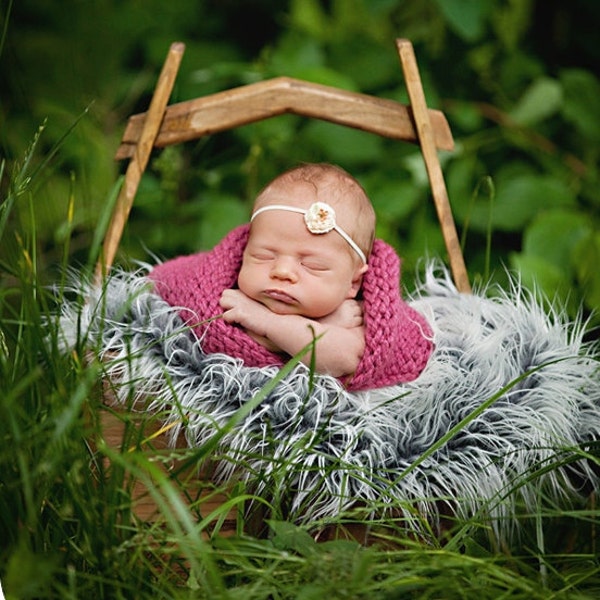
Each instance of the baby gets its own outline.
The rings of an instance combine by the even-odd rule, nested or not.
[[[309,164],[289,171],[278,177],[261,192],[254,205],[249,236],[237,282],[238,289],[225,289],[220,300],[226,322],[242,325],[250,336],[272,351],[295,355],[317,337],[314,357],[316,371],[340,377],[354,373],[364,352],[364,333],[362,307],[356,299],[360,290],[363,274],[368,270],[368,258],[374,238],[375,214],[367,195],[357,181],[341,169],[330,165]],[[301,360],[307,364],[311,359],[310,351]]]
[[[314,341],[315,372],[337,377],[350,392],[414,380],[425,367],[433,347],[431,330],[425,318],[402,299],[400,289],[400,261],[395,251],[381,240],[374,240],[375,217],[372,205],[360,184],[344,170],[329,164],[304,164],[278,176],[257,196],[250,222],[234,229],[210,251],[176,258],[156,266],[149,274],[159,295],[170,305],[177,308],[185,323],[191,327],[204,354],[224,354],[242,361],[246,367],[280,366]],[[311,351],[300,359],[307,364],[313,360]]]

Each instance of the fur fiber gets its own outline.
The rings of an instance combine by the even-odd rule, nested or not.
[[[266,495],[283,481],[289,500],[289,517],[301,523],[336,515],[342,510],[363,505],[373,518],[394,514],[411,522],[416,514],[424,515],[436,526],[442,512],[464,517],[487,514],[500,534],[506,534],[514,524],[514,509],[519,501],[532,510],[541,496],[562,503],[599,487],[597,459],[586,459],[585,450],[600,438],[600,376],[598,348],[584,342],[585,324],[581,319],[569,320],[558,310],[548,310],[515,279],[508,291],[480,289],[469,295],[457,293],[445,268],[433,263],[426,266],[423,281],[408,302],[427,317],[434,330],[435,349],[424,372],[413,382],[350,394],[334,377],[314,376],[300,363],[266,397],[223,435],[216,453],[220,456],[216,476],[220,480],[243,478],[255,493]],[[171,307],[152,291],[146,268],[134,273],[115,271],[102,289],[89,285],[78,286],[79,300],[63,304],[60,324],[66,350],[80,343],[96,349],[117,392],[117,402],[127,404],[133,395],[139,410],[160,412],[174,439],[182,434],[190,446],[200,446],[216,433],[279,372],[275,367],[249,367],[225,354],[203,354],[202,346]]]

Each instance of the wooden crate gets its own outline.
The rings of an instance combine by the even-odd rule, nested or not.
[[[186,460],[189,456],[184,439],[179,439],[174,447],[170,446],[167,432],[163,431],[163,425],[158,417],[107,407],[98,412],[99,421],[98,426],[99,435],[108,448],[124,453],[131,451],[141,451],[154,467],[167,476],[178,491],[183,503],[189,506],[195,518],[202,520],[214,513],[214,517],[204,531],[207,536],[217,533],[224,536],[230,536],[238,530],[238,510],[235,506],[226,510],[222,506],[230,500],[231,495],[224,486],[216,486],[212,480],[214,466],[208,463],[187,465]],[[132,501],[132,514],[139,520],[150,523],[166,519],[149,489],[148,480],[155,486],[158,482],[153,480],[151,473],[146,471],[148,477],[140,478],[129,474],[125,479],[124,487],[130,488]],[[108,470],[104,473],[109,474],[112,467],[106,458],[104,465]]]

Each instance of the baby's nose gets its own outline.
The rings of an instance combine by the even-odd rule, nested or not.
[[[291,258],[285,257],[279,257],[274,262],[271,271],[271,277],[282,280],[287,280],[293,282],[297,281],[298,278],[297,273],[297,266]]]

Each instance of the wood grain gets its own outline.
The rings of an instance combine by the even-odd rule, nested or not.
[[[434,126],[430,120],[419,72],[412,44],[407,39],[397,39],[396,43],[412,108],[419,140],[432,191],[433,198],[446,247],[453,277],[456,287],[460,292],[469,293],[471,288],[450,205],[446,187],[437,152],[434,134]]]
[[[192,100],[171,105],[166,110],[162,124],[155,141],[155,147],[162,147],[187,141],[287,113],[320,119],[387,137],[418,144],[418,136],[413,121],[410,107],[398,102],[286,77],[272,79],[235,88]],[[124,159],[133,156],[140,139],[146,113],[141,113],[130,117],[115,158]],[[450,151],[454,145],[451,131],[443,113],[435,110],[428,110],[436,147]]]

